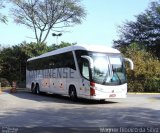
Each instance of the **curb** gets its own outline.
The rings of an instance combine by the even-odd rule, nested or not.
[[[154,93],[142,92],[129,92],[126,94],[152,94],[154,95],[157,94],[155,95],[159,94],[160,94],[160,93]]]

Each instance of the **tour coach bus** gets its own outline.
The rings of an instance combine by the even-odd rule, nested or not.
[[[44,92],[64,95],[68,95],[73,100],[79,97],[89,99],[104,100],[108,98],[125,98],[127,94],[127,85],[126,72],[125,68],[124,61],[129,61],[132,70],[133,68],[133,63],[130,59],[124,58],[119,51],[113,48],[109,48],[104,46],[83,46],[73,45],[75,46],[70,46],[56,50],[43,54],[39,56],[28,59],[27,63],[26,78],[26,87],[30,89],[33,93],[38,94],[41,92]]]

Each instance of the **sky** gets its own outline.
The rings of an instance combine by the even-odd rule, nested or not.
[[[113,40],[119,39],[118,38],[118,26],[123,25],[127,20],[130,21],[135,21],[135,16],[145,11],[145,10],[149,5],[149,3],[154,0],[82,0],[82,4],[87,12],[87,15],[85,19],[81,24],[67,29],[67,32],[64,32],[61,37],[58,37],[58,44],[62,41],[72,43],[76,43],[80,45],[105,45],[111,47],[113,44]],[[30,42],[34,42],[34,34],[32,30],[27,28],[23,25],[18,25],[14,23],[12,18],[9,18],[9,22],[6,24],[0,23],[0,44],[3,46],[11,46],[19,44],[25,41],[29,43]],[[46,42],[49,45],[56,43],[57,43],[56,37],[54,37],[50,34]],[[0,11],[3,14],[9,15],[7,13],[7,9],[4,9]]]

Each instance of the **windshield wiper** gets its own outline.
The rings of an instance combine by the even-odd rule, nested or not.
[[[107,78],[109,74],[109,64],[108,67],[108,72],[106,74],[102,83],[104,85],[106,82]]]
[[[113,65],[112,65],[112,71],[113,71],[113,73],[115,73],[119,81],[119,84],[122,84],[122,82],[116,71],[113,69]],[[113,75],[114,75],[114,74]]]

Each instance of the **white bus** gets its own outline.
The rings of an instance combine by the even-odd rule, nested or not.
[[[53,93],[56,94],[67,95],[73,100],[79,97],[88,99],[103,100],[110,98],[126,98],[127,92],[127,85],[126,72],[124,62],[125,60],[129,61],[132,69],[133,69],[133,62],[129,59],[124,58],[119,51],[113,48],[109,48],[104,46],[80,46],[74,45],[49,52],[36,57],[31,58],[27,60],[26,81],[26,87],[30,89],[33,93],[38,94],[41,92]]]

